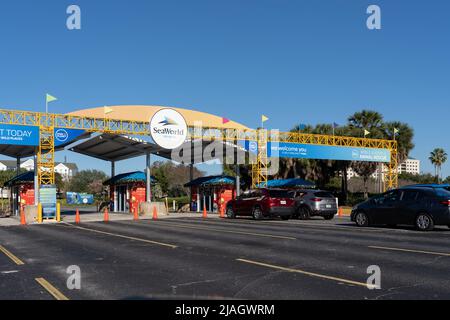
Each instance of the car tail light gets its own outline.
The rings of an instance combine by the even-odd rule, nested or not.
[[[441,204],[445,205],[450,207],[450,199],[448,200],[440,201]]]
[[[315,202],[319,202],[323,200],[320,198],[312,198],[311,201]]]

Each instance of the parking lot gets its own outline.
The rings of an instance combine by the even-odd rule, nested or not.
[[[448,275],[450,268],[450,228],[441,227],[432,232],[418,232],[411,228],[358,228],[345,217],[327,221],[316,219],[306,221],[292,220],[288,221],[274,220],[255,221],[250,219],[178,218],[158,220],[124,221],[83,223],[79,225],[66,223],[62,224],[0,227],[0,299],[177,299],[181,298],[272,299],[450,299],[450,282]],[[368,290],[366,283],[368,277],[367,268],[375,264],[381,268],[381,290]],[[74,264],[81,269],[81,290],[69,290],[65,284],[69,276],[65,271]]]

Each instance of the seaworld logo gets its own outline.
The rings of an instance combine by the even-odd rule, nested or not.
[[[162,126],[174,125],[178,125],[178,123],[174,120],[168,117],[164,117],[166,118],[164,120],[159,122],[159,124],[164,125]]]
[[[159,146],[165,149],[174,149],[180,147],[186,140],[188,131],[187,124],[183,116],[177,111],[173,109],[162,109],[155,113],[150,121],[150,133],[155,143]]]

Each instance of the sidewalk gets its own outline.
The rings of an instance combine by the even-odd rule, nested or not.
[[[0,227],[16,226],[20,225],[20,220],[18,218],[14,217],[10,217],[6,218],[0,218]]]
[[[81,223],[86,222],[98,222],[103,221],[104,217],[104,213],[86,213],[80,212],[80,217]],[[202,213],[193,213],[170,213],[167,215],[164,214],[158,215],[158,219],[166,219],[175,218],[190,217],[188,218],[197,217],[202,217]],[[134,220],[134,216],[132,214],[124,213],[109,213],[109,221],[127,221]],[[10,217],[8,218],[0,218],[0,227],[16,226],[20,226],[20,219],[17,217]],[[62,214],[61,218],[63,222],[74,223],[75,221],[75,215],[66,215]],[[154,219],[152,215],[139,216],[139,220],[149,220]],[[208,218],[219,218],[219,215],[216,213],[208,213]],[[43,224],[49,224],[56,223],[53,221],[45,221],[44,219]],[[27,222],[27,224],[37,224],[39,223],[33,222]]]
[[[81,213],[80,218],[81,222],[92,222],[103,221],[104,217],[104,213]],[[185,217],[202,217],[202,213],[169,213],[168,215],[164,214],[159,214],[157,219],[165,219]],[[134,220],[134,215],[127,213],[109,213],[109,221],[121,221]],[[62,221],[71,223],[75,222],[75,215],[70,215],[64,216],[63,214]],[[151,215],[147,215],[143,216],[139,216],[139,220],[150,220],[154,217]],[[217,218],[220,216],[216,213],[211,213],[207,216],[213,218]]]

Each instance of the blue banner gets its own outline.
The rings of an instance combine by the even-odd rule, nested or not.
[[[55,128],[54,131],[54,141],[55,147],[60,147],[58,146],[66,145],[74,141],[80,136],[84,134],[85,132],[84,130],[76,129]]]
[[[57,199],[56,195],[57,193],[57,189],[55,185],[41,185],[40,189],[39,190],[39,202],[41,203],[42,207],[42,214],[44,218],[49,219],[56,218],[56,214],[57,206],[56,208]]]
[[[35,126],[26,126],[16,125],[0,124],[0,144],[16,145],[31,146],[39,146],[39,127]]]
[[[311,159],[338,160],[372,162],[382,162],[389,163],[391,155],[389,150],[385,149],[364,148],[333,146],[287,143],[268,143],[268,156],[271,157],[290,158]]]
[[[94,197],[92,194],[82,193],[70,192],[66,192],[66,200],[67,204],[88,204],[90,205],[94,203]]]
[[[245,150],[245,151],[249,151],[254,154],[257,154],[258,150],[258,143],[255,141],[243,140],[239,140],[238,142],[238,146],[239,146]]]

